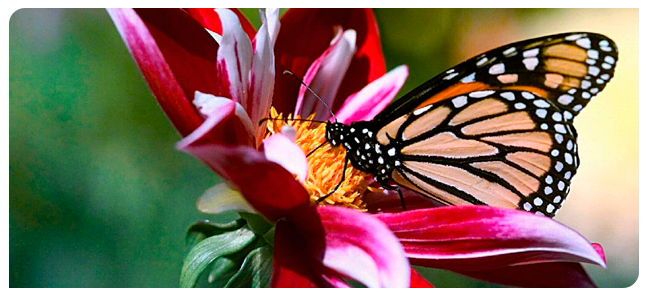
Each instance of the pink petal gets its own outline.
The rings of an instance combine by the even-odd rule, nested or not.
[[[214,8],[188,8],[187,10],[192,17],[200,23],[206,28],[220,35],[223,35],[223,31],[219,17]],[[256,31],[255,29],[248,20],[239,9],[230,9],[236,13],[242,26],[244,30],[251,40],[254,38]]]
[[[380,78],[374,81],[360,91],[348,97],[340,109],[336,114],[337,121],[348,124],[352,122],[371,120],[389,104],[402,87],[408,76],[408,68],[405,66],[399,66]]]
[[[285,70],[290,70],[298,76],[303,77],[309,67],[329,46],[334,28],[353,29],[357,32],[357,50],[337,95],[333,109],[336,111],[346,97],[362,88],[375,79],[383,75],[386,71],[384,58],[382,53],[378,27],[372,9],[291,9],[282,16],[282,29],[278,37],[276,48],[276,74],[278,74],[274,95],[274,107],[285,114],[294,112],[300,84],[292,76],[282,75]]]
[[[261,12],[262,25],[254,40],[255,50],[252,60],[250,79],[251,84],[249,97],[244,101],[243,106],[256,123],[263,118],[269,115],[272,102],[272,97],[275,78],[275,63],[273,49],[272,39],[269,32],[268,23],[264,14]],[[257,141],[261,141],[265,132],[265,127],[258,126],[256,132]]]
[[[590,288],[597,287],[584,269],[579,263],[563,262],[556,262],[552,263],[546,263],[504,267],[496,269],[481,271],[460,271],[458,273],[484,281],[510,286],[521,287],[546,288]]]
[[[199,90],[203,92],[220,95],[215,64],[215,60],[218,46],[213,39],[201,26],[180,9],[108,9],[108,12],[142,72],[149,86],[163,109],[171,121],[182,136],[186,136],[200,126],[203,120],[190,101],[195,91]]]
[[[244,105],[248,98],[249,86],[249,77],[253,53],[252,44],[248,37],[243,30],[236,14],[228,9],[216,9],[221,20],[224,33],[222,37],[221,44],[217,56],[217,61],[216,65],[220,75],[221,85],[229,87],[230,98]]]
[[[606,255],[604,249],[601,244],[596,243],[592,243],[593,248],[595,249],[605,263],[607,263],[607,260]]]
[[[323,258],[323,265],[342,275],[357,281],[369,287],[408,287],[410,282],[410,266],[397,239],[384,224],[371,215],[350,209],[328,206],[319,206],[318,211],[325,233],[325,250]],[[318,235],[307,234],[307,236],[313,237]]]
[[[281,25],[279,20],[279,16],[280,10],[277,8],[267,8],[265,12],[267,21],[268,21],[268,30],[271,40],[271,45],[275,45],[276,40],[280,30]]]
[[[197,157],[236,187],[250,204],[270,221],[274,222],[281,218],[289,215],[295,210],[309,205],[309,195],[302,185],[284,168],[278,164],[270,161],[260,152],[250,147],[240,146],[225,146],[214,144],[199,144],[188,143],[178,147],[183,151],[190,153]]]
[[[375,215],[391,229],[400,240],[411,262],[418,265],[460,271],[464,270],[471,271],[485,270],[514,265],[558,261],[593,263],[604,267],[605,263],[587,240],[575,231],[549,218],[535,215],[522,211],[484,206],[454,206]]]
[[[210,114],[202,125],[178,143],[177,148],[183,149],[191,145],[195,146],[198,145],[213,144],[227,146],[254,146],[254,141],[252,133],[252,123],[239,104],[229,99],[221,97],[217,97],[197,92],[196,102],[200,110]]]
[[[434,286],[430,283],[418,272],[413,268],[411,268],[411,279],[410,288],[434,288]]]
[[[264,152],[268,160],[277,163],[282,166],[288,171],[293,174],[295,174],[300,182],[304,182],[307,178],[308,170],[308,165],[306,156],[301,147],[299,146],[292,140],[283,134],[278,133],[264,140]]]
[[[347,71],[355,50],[356,38],[356,32],[352,30],[348,30],[343,33],[340,28],[337,36],[333,39],[330,47],[312,64],[307,72],[303,81],[329,106],[331,107],[333,103],[342,80]],[[301,86],[296,107],[295,115],[307,116],[316,113],[316,119],[322,120],[327,118],[330,114],[329,110],[313,94],[307,90],[305,86]]]

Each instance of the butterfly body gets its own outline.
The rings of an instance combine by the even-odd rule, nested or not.
[[[397,184],[444,204],[455,205],[487,205],[515,208],[553,217],[566,198],[570,184],[579,164],[576,131],[572,124],[574,119],[593,97],[601,91],[613,76],[613,71],[618,58],[615,43],[602,35],[590,33],[567,33],[533,39],[508,45],[492,50],[468,60],[442,73],[391,104],[371,121],[355,122],[349,125],[338,123],[328,123],[326,137],[332,146],[343,146],[353,167],[374,175],[376,180],[385,187]]]

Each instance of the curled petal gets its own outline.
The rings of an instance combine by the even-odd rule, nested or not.
[[[197,92],[195,102],[199,110],[209,114],[204,123],[198,128],[178,143],[177,146],[180,150],[191,145],[215,144],[233,146],[239,145],[250,146],[254,146],[252,122],[243,109],[239,104],[227,98],[214,96]]]
[[[230,94],[230,98],[242,104],[248,99],[249,85],[249,77],[253,52],[252,44],[248,37],[243,30],[236,14],[228,9],[216,9],[222,24],[224,33],[222,37],[221,44],[217,56],[217,69],[220,75],[219,79],[222,86],[227,86]]]
[[[108,12],[138,65],[157,100],[171,121],[182,136],[186,136],[200,126],[203,120],[190,101],[197,90],[213,94],[220,95],[215,64],[215,60],[218,46],[210,35],[196,22],[180,9],[108,9]]]
[[[280,10],[277,8],[267,8],[265,12],[266,14],[266,19],[268,22],[268,30],[271,40],[271,45],[275,45],[275,42],[279,33],[281,25],[280,26],[279,16]]]
[[[336,119],[340,122],[348,124],[355,121],[360,121],[371,120],[389,104],[402,87],[408,75],[408,68],[405,66],[399,66],[383,76],[369,84],[360,91],[348,97],[342,107],[336,114]]]
[[[264,152],[268,160],[278,163],[291,173],[296,175],[299,181],[303,182],[307,179],[308,169],[307,159],[301,147],[294,143],[293,140],[283,134],[278,133],[264,140]]]
[[[323,260],[323,265],[346,277],[353,279],[369,287],[408,287],[410,282],[410,266],[398,241],[388,228],[374,216],[350,209],[327,206],[319,206],[318,211],[325,233],[325,246]],[[306,234],[313,237],[317,235]]]
[[[197,207],[200,212],[208,214],[217,214],[230,211],[257,213],[239,192],[231,188],[225,183],[220,183],[210,188],[201,196],[197,202]]]
[[[290,214],[293,210],[309,205],[309,195],[302,185],[290,173],[277,163],[269,161],[262,153],[252,148],[243,146],[227,146],[212,144],[190,144],[181,145],[180,150],[193,154],[230,182],[234,187],[238,189],[251,205],[256,210],[263,215],[270,221],[274,222]]]
[[[356,38],[356,31],[347,29],[344,33],[340,28],[337,35],[333,40],[331,46],[312,64],[307,72],[303,81],[329,106],[331,107],[333,103],[340,85],[348,69],[355,50]],[[316,119],[326,119],[330,114],[329,110],[321,103],[317,99],[310,91],[308,94],[305,86],[301,86],[296,107],[295,115],[310,115],[316,112]]]
[[[291,9],[281,17],[283,29],[279,34],[276,45],[276,72],[278,76],[274,96],[274,107],[285,114],[294,112],[300,83],[290,76],[281,76],[285,70],[290,70],[299,77],[303,77],[309,67],[329,46],[329,42],[332,36],[333,29],[340,27],[344,30],[353,29],[357,33],[356,52],[334,102],[334,112],[341,105],[347,96],[361,89],[370,82],[385,74],[386,70],[378,28],[372,9]]]
[[[575,231],[549,218],[535,215],[522,211],[484,206],[454,206],[377,215],[395,234],[401,241],[407,255],[414,264],[457,271],[478,271],[516,265],[547,262],[584,262],[596,264],[604,267],[605,263],[587,240]]]
[[[220,35],[223,35],[223,29],[218,15],[214,8],[188,8],[187,10],[192,17],[206,28]],[[255,35],[256,31],[252,25],[239,9],[231,9],[237,16],[244,30],[251,40],[252,40]]]

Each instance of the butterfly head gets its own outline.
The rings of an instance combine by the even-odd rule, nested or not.
[[[326,125],[326,137],[332,146],[337,146],[343,144],[344,140],[345,140],[347,135],[349,134],[350,126],[342,123],[336,122],[328,122]]]

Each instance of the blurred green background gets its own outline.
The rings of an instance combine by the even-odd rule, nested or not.
[[[190,224],[206,216],[196,212],[195,199],[220,179],[198,161],[174,148],[179,137],[158,106],[106,12],[98,9],[24,9],[13,13],[10,22],[10,199],[9,205],[10,287],[177,287],[184,250],[184,233]],[[603,287],[628,287],[637,280],[639,262],[638,233],[639,203],[638,184],[639,30],[639,9],[617,10],[591,10],[380,9],[376,11],[389,69],[404,63],[410,67],[410,75],[402,94],[456,63],[502,44],[536,36],[566,31],[586,30],[604,33],[618,42],[621,53],[616,76],[610,85],[575,122],[580,135],[581,169],[573,183],[569,200],[557,219],[580,232],[592,241],[602,243],[607,253],[609,268],[587,267],[596,282]],[[443,271],[425,270],[425,274],[439,287],[494,286]],[[255,10],[244,10],[256,26],[260,24]]]

